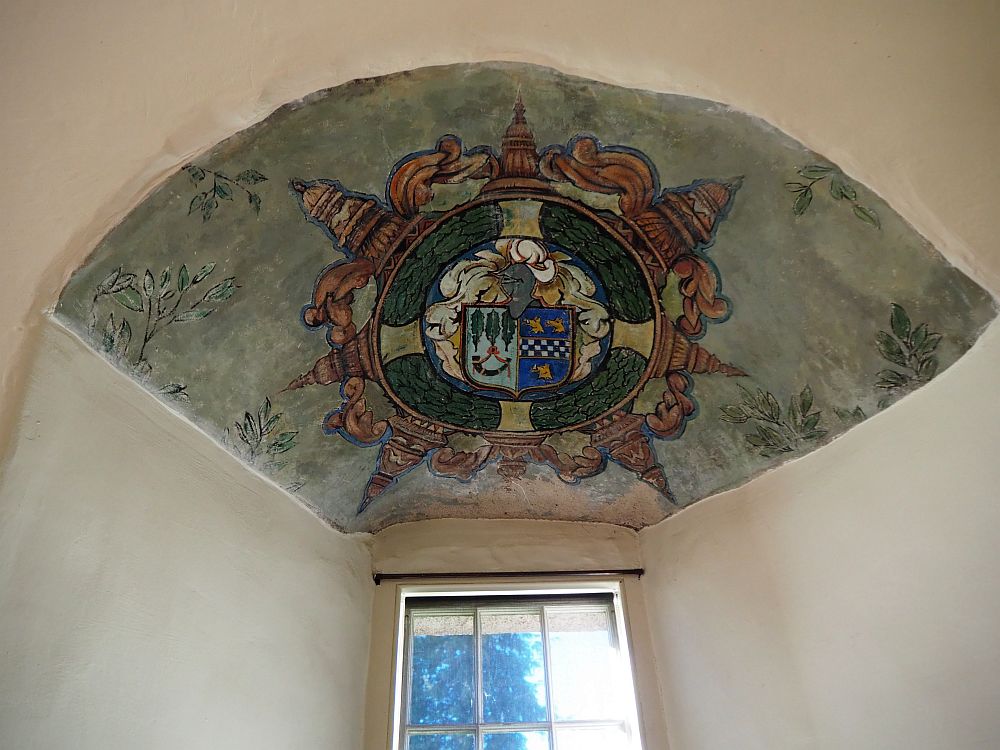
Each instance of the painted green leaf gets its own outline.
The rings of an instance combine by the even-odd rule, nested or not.
[[[191,284],[191,280],[188,268],[185,264],[181,266],[178,274],[177,285],[178,291],[183,292],[189,288]]]
[[[214,196],[207,198],[202,206],[202,211],[203,221],[207,221],[210,220],[218,203]]]
[[[136,279],[136,275],[131,273],[123,273],[117,280],[112,287],[111,292],[118,292],[128,287],[133,287]]]
[[[205,318],[214,310],[210,309],[192,309],[178,314],[173,320],[173,322],[183,322]]]
[[[226,200],[232,200],[232,190],[230,186],[224,182],[220,181],[215,184],[214,190],[216,195]]]
[[[835,176],[831,178],[829,190],[834,199],[839,200],[845,197],[844,187],[846,186],[843,180]]]
[[[749,417],[741,406],[724,406],[720,408],[724,415],[719,418],[724,421],[732,423],[744,423],[748,421]]]
[[[188,213],[189,215],[202,206],[204,202],[205,198],[205,193],[199,193],[190,200]]]
[[[881,379],[876,383],[876,387],[885,388],[895,388],[907,384],[910,378],[904,374],[894,370],[888,369],[880,370],[877,376]]]
[[[910,336],[909,341],[910,348],[915,351],[919,350],[925,341],[928,334],[928,327],[926,323],[923,323],[914,330]]]
[[[860,205],[855,205],[853,208],[853,212],[858,218],[876,228],[881,228],[880,221],[877,214],[873,210]]]
[[[196,185],[206,178],[206,174],[205,170],[199,167],[191,165],[189,165],[184,168],[187,172],[193,183]]]
[[[113,290],[124,269],[120,266],[101,281],[97,288],[97,292],[100,294],[106,294]]]
[[[813,431],[819,423],[821,416],[821,412],[814,412],[805,418],[802,426],[803,432]]]
[[[123,317],[116,336],[115,349],[115,353],[120,357],[124,357],[132,337],[132,330],[128,321]]]
[[[139,292],[133,287],[128,287],[113,294],[112,297],[117,303],[130,310],[141,313],[144,309],[143,299]]]
[[[280,419],[281,415],[280,413],[271,416],[263,425],[262,430],[263,434],[270,434]]]
[[[929,357],[921,362],[918,369],[918,375],[925,380],[929,380],[935,376],[938,368],[938,359],[935,357]]]
[[[800,394],[800,409],[802,414],[808,414],[813,404],[813,394],[809,385],[806,385],[802,390]]]
[[[294,431],[280,433],[275,440],[271,442],[267,448],[267,452],[272,455],[276,455],[287,451],[295,446],[294,439],[298,433]]]
[[[258,171],[254,169],[248,169],[241,172],[234,178],[236,182],[243,184],[256,184],[267,180],[268,178]]]
[[[877,345],[880,352],[884,358],[896,364],[903,366],[907,366],[907,358],[899,344],[894,338],[884,331],[880,331],[877,336]]]
[[[114,348],[116,331],[113,313],[110,312],[104,328],[102,340],[102,350],[107,353],[112,352]]]
[[[785,189],[790,192],[797,193],[801,192],[809,187],[808,185],[803,183],[797,182],[785,182],[784,185]]]
[[[259,195],[252,192],[248,194],[248,199],[249,203],[254,209],[255,213],[259,215],[261,208],[261,199]]]
[[[942,334],[938,333],[928,333],[923,341],[919,346],[915,348],[914,353],[918,358],[922,358],[936,350],[942,338]]]
[[[243,425],[245,433],[255,442],[259,442],[260,435],[259,434],[258,427],[255,422],[253,417],[249,412],[245,412]]]
[[[793,213],[798,216],[803,214],[808,208],[811,203],[813,196],[813,192],[811,188],[807,188],[799,193],[793,205]]]
[[[152,297],[156,287],[156,283],[152,273],[148,268],[145,272],[143,282],[143,291],[147,298]]]
[[[269,398],[267,396],[258,409],[257,420],[259,424],[264,425],[271,413],[272,405]],[[262,429],[262,433],[267,431]]]
[[[835,171],[834,167],[824,165],[814,164],[812,165],[808,165],[798,170],[799,174],[808,179],[820,179]]]
[[[192,280],[192,284],[197,284],[204,280],[214,269],[217,264],[213,262],[207,264],[202,267]]]
[[[223,281],[209,289],[204,296],[204,301],[211,302],[217,302],[224,301],[233,296],[237,288],[235,284],[235,277],[228,277]]]
[[[768,408],[768,412],[770,417],[775,420],[779,419],[781,415],[781,408],[776,398],[769,391],[766,395],[766,401]]]
[[[900,341],[908,341],[911,331],[911,322],[909,317],[904,308],[897,304],[891,303],[891,326],[893,332]]]
[[[788,415],[788,420],[794,428],[798,428],[802,418],[803,414],[800,410],[799,405],[799,401],[794,397],[789,398]]]

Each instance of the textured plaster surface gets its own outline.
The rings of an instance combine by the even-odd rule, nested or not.
[[[117,268],[158,282],[165,268],[171,275],[164,288],[173,295],[182,264],[194,275],[203,264],[216,264],[211,277],[189,293],[183,308],[225,277],[239,287],[231,298],[202,305],[211,316],[168,326],[144,349],[147,370],[133,371],[154,392],[169,383],[185,384],[189,400],[172,405],[236,451],[241,447],[233,426],[268,397],[283,417],[278,430],[296,433],[293,450],[256,456],[253,465],[293,491],[341,529],[366,530],[427,517],[519,517],[613,522],[637,528],[659,521],[676,507],[619,466],[570,487],[558,481],[548,466],[531,466],[523,481],[507,482],[489,466],[467,484],[437,477],[420,465],[360,515],[355,514],[379,451],[322,434],[321,420],[342,401],[336,385],[284,393],[282,389],[328,349],[321,332],[307,330],[299,318],[319,271],[345,256],[315,227],[308,224],[287,186],[292,178],[332,178],[361,193],[380,195],[393,164],[408,153],[431,147],[443,133],[459,134],[467,146],[498,143],[516,91],[523,93],[538,144],[563,143],[578,132],[639,149],[657,166],[663,187],[740,175],[744,182],[706,255],[721,276],[721,291],[731,302],[730,318],[709,327],[700,344],[750,375],[739,380],[718,375],[695,375],[693,392],[699,411],[678,440],[653,443],[679,507],[745,481],[790,455],[781,451],[764,457],[744,437],[755,426],[721,422],[721,407],[741,401],[740,385],[773,393],[782,409],[808,385],[819,419],[817,437],[792,445],[791,456],[811,450],[859,421],[836,416],[835,409],[876,414],[887,391],[876,387],[879,371],[889,366],[874,343],[878,331],[889,328],[890,302],[904,306],[916,326],[923,322],[943,337],[935,355],[942,371],[968,347],[995,313],[992,297],[947,263],[882,200],[855,182],[856,202],[878,213],[880,229],[859,220],[848,201],[834,201],[829,192],[832,177],[817,183],[811,208],[796,217],[785,182],[809,182],[795,171],[807,165],[830,163],[762,122],[712,102],[608,86],[525,65],[491,64],[427,69],[348,85],[307,98],[195,160],[210,176],[197,184],[183,171],[170,179],[105,239],[65,288],[56,314],[100,348],[108,315],[131,317],[132,345],[118,365],[129,371],[136,360],[144,317],[104,296],[94,305],[95,289]],[[270,179],[251,186],[263,205],[258,217],[240,187],[232,184],[233,200],[222,199],[210,221],[203,221],[194,198],[212,182],[212,171],[232,176],[252,167]],[[636,411],[652,411],[666,385],[654,380],[639,397]],[[358,326],[370,315],[372,290],[363,290],[354,306]],[[384,397],[376,386],[368,387],[377,418],[389,414]]]
[[[1000,365],[1000,332],[994,326],[958,364],[921,392],[826,448],[640,533],[646,595],[672,748],[783,748],[893,750],[948,747],[969,750],[1000,746],[1000,726],[995,709],[1000,697],[1000,643],[995,632],[1000,610],[996,532],[1000,519],[996,447],[1000,440],[1000,404],[995,373]],[[893,435],[875,450],[866,449],[874,431]]]
[[[368,539],[334,532],[269,482],[246,471],[238,462],[91,354],[72,334],[49,322],[20,421],[23,438],[7,463],[0,501],[0,745],[11,748],[187,748],[360,747],[372,594]],[[65,388],[65,373],[75,372],[73,388]]]

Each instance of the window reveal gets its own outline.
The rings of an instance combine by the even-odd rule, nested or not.
[[[612,594],[593,595],[409,598],[406,607],[400,750],[632,750],[639,747],[630,673],[619,642]]]

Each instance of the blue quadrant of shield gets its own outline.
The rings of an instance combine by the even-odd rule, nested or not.
[[[573,352],[574,310],[568,307],[540,308],[529,307],[519,320],[518,332],[519,336],[518,355],[517,388],[519,393],[532,389],[548,389],[560,385],[568,379],[572,370]]]

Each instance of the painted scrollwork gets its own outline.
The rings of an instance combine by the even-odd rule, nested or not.
[[[327,433],[340,432],[355,442],[362,445],[372,445],[379,442],[387,432],[389,425],[386,420],[376,420],[373,411],[369,408],[364,394],[366,381],[358,377],[349,377],[342,387],[343,403],[340,408],[328,415],[323,426]]]
[[[722,320],[729,312],[728,301],[719,295],[719,282],[713,266],[698,253],[712,243],[718,222],[724,215],[741,182],[738,178],[728,182],[700,181],[691,185],[659,191],[655,170],[644,156],[622,146],[604,146],[593,137],[583,136],[572,140],[565,146],[551,146],[543,152],[539,166],[544,177],[556,182],[567,182],[584,191],[619,196],[619,208],[625,224],[641,237],[653,255],[650,267],[658,287],[663,288],[670,270],[677,273],[684,311],[676,323],[686,335],[697,336],[704,332],[704,321]]]
[[[303,310],[303,320],[309,327],[329,326],[329,339],[331,343],[339,346],[355,336],[357,330],[353,322],[351,305],[354,301],[354,291],[362,288],[368,284],[374,272],[374,266],[368,259],[359,258],[352,261],[332,266],[323,273],[315,285],[312,303]]]
[[[462,141],[452,134],[441,137],[433,150],[408,156],[397,165],[389,180],[387,195],[390,204],[396,213],[405,217],[415,217],[421,207],[429,203],[434,197],[433,184],[457,184],[467,180],[495,178],[499,172],[499,163],[489,147],[481,146],[464,151]]]

